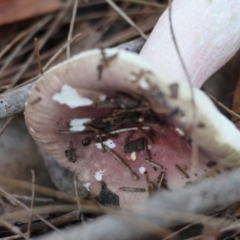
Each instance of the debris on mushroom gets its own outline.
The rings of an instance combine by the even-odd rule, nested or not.
[[[231,129],[235,127],[216,110],[214,106],[205,94],[194,88],[194,94],[196,103],[193,109],[189,87],[184,83],[178,83],[178,88],[174,87],[174,95],[173,89],[165,79],[161,79],[157,70],[137,55],[127,52],[114,49],[108,49],[100,50],[96,49],[82,53],[56,66],[44,74],[30,94],[25,114],[27,127],[34,130],[30,132],[34,139],[55,158],[58,163],[73,172],[90,192],[92,197],[98,197],[101,191],[108,189],[114,195],[119,197],[120,206],[125,207],[146,200],[155,189],[167,188],[172,189],[185,186],[188,181],[196,179],[207,171],[209,159],[224,159],[230,153],[235,153],[230,160],[235,161],[239,155],[240,147],[232,140],[240,137],[238,131],[233,138],[226,138],[223,134],[221,124],[225,124],[225,129]],[[192,165],[191,152],[191,144],[176,132],[176,126],[180,129],[197,144],[200,149],[209,154],[210,158],[200,153],[197,167]],[[171,118],[175,126],[167,121],[172,112],[176,112]],[[185,175],[176,168],[176,164],[184,169]],[[41,98],[35,105],[30,104],[34,99]],[[196,119],[192,119],[192,111],[196,111]],[[219,118],[220,124],[215,124],[215,118]],[[137,191],[124,191],[127,189],[134,189]],[[192,126],[192,131],[186,131]],[[233,148],[228,148],[233,142]],[[146,189],[146,192],[136,189]],[[202,123],[200,128],[198,123]]]

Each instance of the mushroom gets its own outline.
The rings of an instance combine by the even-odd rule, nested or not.
[[[130,206],[146,199],[160,185],[173,189],[184,186],[188,182],[198,178],[215,163],[221,171],[224,167],[233,167],[239,164],[240,147],[238,141],[240,134],[233,124],[220,114],[211,101],[201,90],[190,88],[175,50],[169,29],[168,10],[162,16],[141,53],[143,57],[121,50],[114,49],[92,50],[76,55],[52,68],[41,77],[30,95],[25,112],[27,126],[34,139],[55,158],[57,162],[78,176],[84,187],[102,204],[119,204],[124,207]],[[239,1],[219,3],[215,1],[195,1],[191,3],[175,0],[172,5],[173,15],[173,25],[179,47],[193,83],[198,86],[233,55],[239,45],[240,20],[237,8],[233,5]],[[192,161],[190,144],[181,134],[192,140],[193,145],[201,150],[197,163]],[[198,16],[202,21],[194,21]]]
[[[194,143],[211,156],[211,160],[225,159],[227,155],[234,162],[238,159],[240,150],[236,140],[240,137],[233,124],[221,115],[206,95],[198,89],[193,89],[194,93],[195,105],[192,105],[191,92],[188,85],[184,82],[173,83],[161,78],[161,73],[140,56],[123,50],[111,49],[101,50],[97,49],[81,53],[59,64],[51,69],[42,76],[30,94],[26,107],[25,115],[27,127],[35,140],[55,158],[57,162],[74,173],[90,193],[92,197],[96,197],[103,204],[113,204],[117,205],[119,201],[122,207],[130,206],[148,198],[163,176],[168,187],[172,189],[184,186],[190,180],[194,180],[206,171],[209,159],[200,154],[197,168],[191,164],[191,145],[178,134],[174,125],[167,123],[165,119],[170,119],[179,128],[193,139]],[[226,137],[222,129],[222,124],[234,134]],[[107,195],[106,199],[112,198],[113,202],[102,202],[102,192]]]

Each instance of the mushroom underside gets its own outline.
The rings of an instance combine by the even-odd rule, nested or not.
[[[99,198],[101,203],[101,193],[108,188],[107,198],[113,198],[102,204],[128,206],[144,201],[157,188],[179,188],[201,176],[207,171],[210,159],[200,153],[196,162],[192,162],[191,144],[186,136],[181,136],[179,129],[167,121],[172,121],[176,123],[186,132],[191,130],[189,135],[194,139],[199,138],[200,147],[204,150],[210,140],[205,143],[203,138],[209,131],[215,134],[211,137],[217,139],[216,129],[211,128],[211,123],[198,105],[198,91],[197,93],[195,110],[191,112],[190,90],[183,86],[158,79],[156,71],[137,55],[111,49],[105,50],[93,50],[80,54],[65,62],[58,65],[43,75],[33,90],[27,103],[25,115],[28,128],[34,139],[55,158],[60,164],[74,173],[93,197]],[[224,157],[224,149],[211,158]],[[220,148],[218,143],[214,142],[210,152]],[[216,110],[210,103],[210,107]],[[193,112],[195,117],[192,121]],[[194,124],[198,127],[196,131]]]

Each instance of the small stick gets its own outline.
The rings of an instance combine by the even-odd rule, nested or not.
[[[129,128],[124,128],[111,131],[107,134],[101,134],[102,137],[106,136],[110,134],[113,135],[118,133],[130,131],[134,131],[140,129],[137,127],[133,127]],[[58,130],[57,133],[62,134],[77,134],[82,133],[80,134],[87,133],[87,131],[76,131],[72,132],[74,131],[64,130]],[[142,128],[143,129],[148,130],[151,128],[147,126],[144,126],[140,128]],[[93,129],[89,126],[87,126],[87,127]],[[93,130],[96,131],[96,129]]]
[[[144,127],[137,127],[125,128],[116,130],[109,132],[109,134],[113,134],[129,131],[134,131],[140,129],[141,130],[146,129],[144,130],[148,130],[151,128],[147,126],[142,126]]]
[[[142,188],[138,188],[128,187],[120,187],[117,189],[121,191],[132,192],[146,192],[146,189]]]
[[[157,168],[162,169],[164,168],[160,165],[154,162],[147,159],[145,159],[146,162]]]
[[[140,4],[144,5],[149,6],[160,8],[166,9],[168,7],[164,4],[161,4],[153,2],[146,1],[142,0],[120,0],[123,2],[127,2]]]
[[[144,147],[146,151],[147,155],[147,159],[144,160],[148,160],[150,163],[151,159],[151,155],[150,152],[148,148],[148,143],[146,139],[144,139]]]
[[[106,145],[104,144],[103,143],[102,136],[101,133],[100,135],[98,131],[97,136],[99,138],[102,149],[103,153],[104,152],[107,150],[105,149]]]
[[[10,194],[0,187],[0,192],[6,196],[20,206],[29,211],[30,211],[30,208],[29,208],[24,204],[22,202],[15,198]],[[59,230],[59,229],[54,226],[49,222],[42,217],[38,214],[36,214],[34,215],[38,217],[38,218],[52,229],[54,229],[56,232],[61,233],[63,232]]]
[[[66,54],[68,60],[70,57],[70,44],[72,36],[73,29],[76,15],[77,8],[78,4],[78,0],[75,0],[74,3],[72,15],[70,26],[68,35],[67,44],[67,49]]]
[[[140,179],[138,177],[124,161],[123,163],[123,161],[117,154],[104,144],[106,150],[120,163],[130,174],[135,180],[136,180]]]
[[[148,193],[151,195],[155,189],[155,188],[152,182],[151,182],[147,171],[145,171],[144,174],[146,178],[147,186]]]
[[[152,143],[155,143],[153,141],[146,133],[141,127],[137,128],[140,130],[147,139],[149,141]]]
[[[79,199],[78,188],[78,180],[76,175],[74,175],[74,186],[76,198],[78,208],[79,212],[79,215],[82,222],[84,222],[84,220],[81,204]]]
[[[190,178],[190,176],[177,164],[175,164],[176,169],[186,178]]]
[[[40,56],[39,47],[38,43],[38,39],[36,37],[34,40],[35,52],[35,54],[37,61],[40,74],[43,74],[43,70],[41,61]]]
[[[0,132],[0,137],[2,135],[7,128],[11,122],[13,120],[14,116],[12,116],[8,118]]]
[[[32,168],[31,172],[32,176],[32,195],[31,204],[30,213],[28,227],[27,234],[27,238],[28,240],[30,239],[31,231],[31,227],[33,216],[33,211],[35,199],[35,172]]]
[[[163,171],[159,176],[157,180],[158,188],[156,189],[160,190],[161,187],[165,176],[165,174]]]
[[[112,0],[106,0],[107,3],[122,17],[128,24],[134,28],[145,41],[147,40],[147,37],[143,31],[128,17]]]

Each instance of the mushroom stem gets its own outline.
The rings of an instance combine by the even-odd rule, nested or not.
[[[199,87],[215,72],[229,60],[240,47],[240,15],[239,0],[227,1],[229,0],[219,1],[209,0],[204,1],[200,0],[193,1],[181,0],[175,0],[172,4],[172,25],[179,48],[193,85]],[[161,78],[168,79],[172,82],[181,81],[187,81],[187,79],[175,48],[170,30],[169,17],[168,18],[169,10],[168,8],[160,18],[149,38],[142,50],[140,54],[160,70]]]

